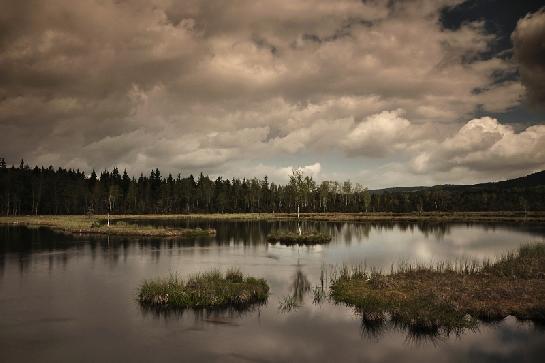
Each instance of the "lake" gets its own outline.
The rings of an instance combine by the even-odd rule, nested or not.
[[[163,220],[138,222],[217,228],[217,236],[182,240],[126,238],[101,236],[77,236],[53,232],[45,228],[0,227],[0,362],[36,361],[45,362],[76,361],[249,361],[270,362],[363,361],[506,362],[541,361],[545,353],[545,328],[530,322],[520,322],[512,318],[493,323],[481,323],[477,330],[449,336],[421,336],[398,328],[386,326],[375,328],[366,326],[352,308],[326,301],[314,302],[314,288],[328,285],[331,274],[342,265],[363,265],[388,271],[395,264],[494,259],[524,243],[545,241],[545,226],[523,224],[353,223],[304,222],[303,227],[330,233],[334,237],[328,245],[307,247],[271,245],[264,240],[268,232],[279,229],[296,229],[296,222]],[[167,313],[143,309],[136,300],[137,289],[145,279],[167,276],[173,272],[182,275],[216,268],[224,270],[238,266],[242,272],[266,279],[272,289],[267,304],[245,311],[197,312],[190,310]],[[287,296],[296,296],[300,306],[292,310],[280,309],[280,304]]]

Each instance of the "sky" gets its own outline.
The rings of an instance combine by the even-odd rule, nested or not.
[[[160,0],[23,0],[0,2],[0,156],[17,165],[22,158],[30,165],[51,165],[98,171],[115,166],[136,176],[158,167],[164,174],[205,174],[228,177],[267,177],[276,182],[285,182],[293,167],[299,167],[317,180],[350,180],[374,188],[399,186],[472,183],[510,178],[545,169],[545,8],[542,1],[380,0],[274,0],[190,1]]]

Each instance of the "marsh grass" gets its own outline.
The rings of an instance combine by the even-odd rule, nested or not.
[[[408,330],[414,334],[441,335],[458,334],[466,329],[476,329],[479,320],[490,321],[499,320],[511,315],[523,320],[545,321],[545,244],[523,245],[517,252],[507,254],[494,262],[487,261],[480,264],[474,261],[452,263],[442,263],[431,266],[402,264],[388,274],[375,270],[368,271],[366,266],[344,267],[332,275],[331,296],[334,301],[353,306],[362,317],[364,325],[369,325],[371,331],[376,331],[378,326],[387,322]]]
[[[338,212],[328,213],[301,213],[300,218],[304,220],[350,222],[377,222],[392,221],[403,222],[401,221],[412,222],[424,221],[431,222],[472,222],[487,223],[510,222],[536,222],[540,223],[545,221],[545,213],[541,212],[521,212],[511,211],[509,212],[424,212],[420,213],[416,212],[399,213],[387,212],[351,213]],[[282,215],[278,214],[275,218],[284,218],[295,219],[297,216],[293,214],[286,214]]]
[[[223,274],[218,270],[214,270],[189,276],[185,281],[174,274],[165,279],[151,280],[145,281],[139,289],[138,300],[142,305],[158,308],[173,308],[218,309],[223,308],[244,309],[255,304],[265,303],[269,294],[269,286],[265,280],[243,275],[239,270],[232,269]]]
[[[287,313],[293,311],[295,311],[302,306],[302,302],[299,301],[296,296],[291,295],[289,296],[283,296],[279,302],[279,310],[283,313]]]
[[[114,216],[110,217],[110,226],[107,225],[105,216],[71,216],[28,216],[6,217],[0,217],[0,224],[18,225],[22,225],[30,227],[46,227],[58,231],[70,233],[115,235],[130,236],[153,237],[186,237],[211,236],[215,234],[215,230],[211,229],[170,228],[161,226],[141,225],[129,223],[130,217],[124,216],[122,221],[120,216]]]
[[[327,298],[327,294],[324,288],[320,286],[315,286],[312,291],[313,295],[313,303],[316,304],[320,304],[324,302]]]
[[[496,262],[486,261],[483,265],[482,272],[486,274],[522,279],[530,279],[534,278],[541,279],[545,279],[545,244],[537,244],[533,245],[522,245],[516,253],[512,252],[504,255]]]
[[[284,245],[308,245],[323,244],[327,243],[331,241],[331,236],[327,234],[319,232],[303,232],[301,235],[295,232],[283,231],[277,231],[279,232],[274,232],[267,235],[267,241],[274,244],[278,243]]]
[[[409,222],[416,221],[445,222],[472,222],[491,223],[511,221],[512,222],[545,222],[545,212],[519,212],[513,211],[511,212],[421,212],[394,213],[380,212],[358,213],[333,212],[331,213],[300,213],[300,219],[304,220],[327,221],[341,221],[345,222],[360,221],[405,221]],[[132,219],[178,219],[182,218],[193,219],[218,220],[241,220],[245,221],[258,220],[297,220],[297,213],[194,213],[190,214],[125,215]]]

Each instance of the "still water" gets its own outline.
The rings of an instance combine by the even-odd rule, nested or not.
[[[373,362],[425,361],[444,362],[475,361],[508,362],[541,361],[545,355],[545,328],[510,318],[495,324],[481,324],[478,330],[446,337],[420,337],[399,329],[386,327],[375,331],[368,330],[351,308],[329,302],[314,303],[312,289],[322,284],[323,273],[331,273],[335,266],[363,264],[389,271],[392,264],[492,259],[524,243],[545,241],[545,227],[536,225],[309,223],[302,227],[326,231],[334,237],[326,246],[294,247],[267,244],[265,237],[271,230],[297,228],[293,222],[231,222],[178,220],[158,223],[217,228],[216,237],[174,240],[70,236],[43,229],[27,229],[23,227],[0,227],[0,362],[38,361],[42,362],[105,361],[249,361],[272,362],[360,361]],[[195,312],[190,310],[167,314],[142,309],[136,301],[137,289],[144,279],[167,276],[171,273],[187,274],[216,268],[224,270],[235,265],[245,273],[265,278],[272,289],[267,304],[245,312]],[[300,298],[300,307],[290,311],[279,310],[279,303],[292,294]]]

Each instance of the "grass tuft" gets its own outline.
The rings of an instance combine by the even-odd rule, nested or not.
[[[331,241],[331,236],[327,234],[318,232],[307,232],[300,234],[293,232],[283,232],[279,231],[267,235],[267,241],[271,243],[277,243],[285,245],[308,245],[323,244],[327,243]]]
[[[313,295],[313,303],[316,304],[320,304],[326,300],[327,296],[326,292],[323,287],[317,286],[315,286],[312,291]]]
[[[269,292],[269,286],[265,280],[252,277],[245,277],[239,270],[231,269],[224,275],[218,270],[214,270],[189,276],[185,282],[176,275],[172,275],[166,279],[151,280],[145,281],[139,290],[138,299],[141,304],[147,306],[171,308],[229,308],[242,309],[252,305],[266,302]]]
[[[301,302],[298,300],[296,296],[289,295],[291,296],[284,296],[279,302],[279,310],[283,313],[289,313],[287,312],[295,311],[302,306]]]
[[[227,270],[225,278],[227,280],[234,283],[241,283],[244,281],[244,277],[241,271],[235,268],[232,268]]]

